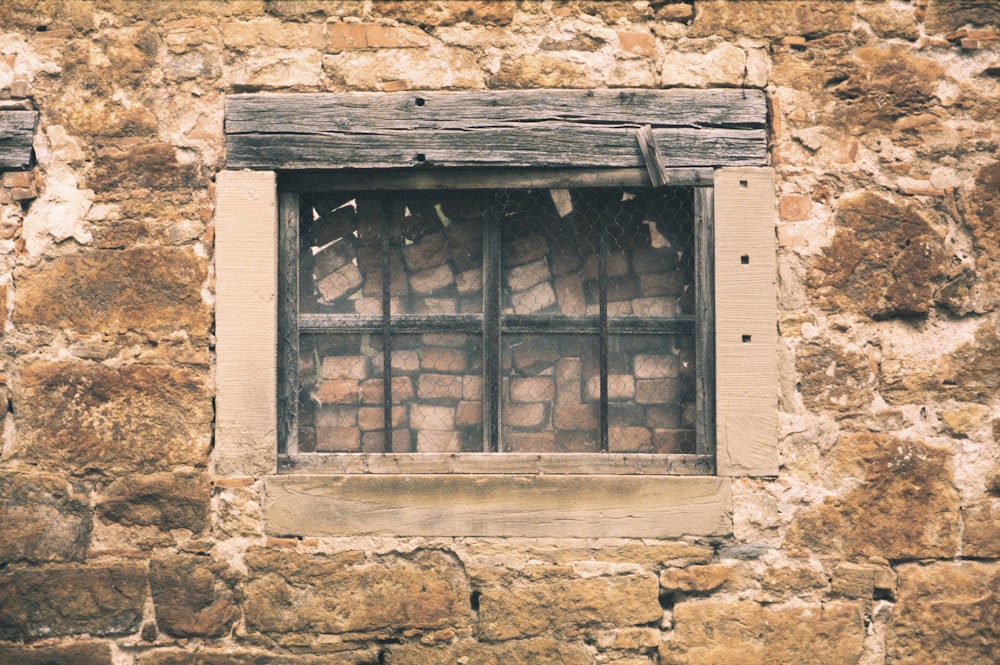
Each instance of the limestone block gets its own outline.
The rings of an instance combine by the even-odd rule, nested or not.
[[[127,365],[115,369],[92,363],[36,361],[23,366],[12,398],[17,414],[18,442],[17,455],[35,463],[74,472],[97,467],[108,474],[129,470],[151,472],[181,465],[202,466],[206,463],[211,437],[212,403],[202,375],[186,370],[153,365]]]
[[[232,586],[235,581],[234,575],[222,564],[214,563],[208,558],[191,555],[173,555],[154,559],[150,562],[149,583],[155,609],[157,625],[163,632],[179,637],[215,637],[224,635],[234,618],[235,606]]]
[[[753,602],[708,600],[677,603],[673,609],[674,629],[672,637],[660,646],[660,662],[667,665],[728,665],[733,662],[733,654],[739,654],[739,662],[745,665],[767,665],[775,663],[808,663],[818,665],[855,665],[861,656],[865,635],[863,617],[858,607],[844,602],[837,602],[784,608],[776,606],[763,607]]]
[[[81,488],[58,476],[41,474],[0,473],[0,565],[18,562],[81,561],[86,558],[91,528],[89,498]]]
[[[899,567],[899,593],[887,639],[887,648],[891,662],[901,665],[949,665],[953,663],[990,663],[1000,661],[1000,632],[995,616],[999,604],[1000,570],[995,562],[936,562],[929,565],[907,564]]]
[[[261,89],[286,89],[293,86],[316,88],[321,84],[323,71],[321,54],[318,49],[300,48],[276,48],[258,47],[241,54],[226,65],[223,76],[235,84],[250,86]]]
[[[130,331],[166,333],[184,329],[190,336],[207,337],[210,322],[209,309],[202,296],[201,290],[208,276],[207,260],[197,256],[190,248],[136,248],[124,250],[97,250],[66,255],[20,271],[16,277],[18,286],[15,299],[14,320],[18,325],[41,326],[87,333],[124,333]]]
[[[713,42],[710,47],[687,51],[668,51],[664,61],[661,83],[664,87],[677,86],[703,87],[725,85],[739,85],[744,81],[748,54],[741,49],[726,42],[717,43]]]
[[[536,635],[555,630],[565,630],[583,624],[600,624],[623,627],[645,624],[659,619],[663,615],[658,599],[658,585],[654,575],[646,573],[631,573],[618,575],[601,575],[583,578],[563,577],[535,580],[521,580],[505,585],[488,585],[480,589],[480,608],[477,632],[480,639],[492,641]]]
[[[97,501],[97,511],[102,519],[127,526],[155,526],[164,531],[175,529],[187,529],[197,534],[208,528],[210,521],[209,512],[212,492],[208,476],[202,472],[175,471],[117,477],[100,492]]]
[[[273,550],[252,549],[245,555],[250,579],[244,586],[244,613],[248,630],[266,633],[330,633],[385,631],[392,635],[408,629],[433,629],[469,626],[471,611],[469,605],[470,588],[460,563],[448,553],[435,551],[417,551],[404,557],[396,555],[375,555],[367,557],[362,552],[346,552],[330,555],[306,555]]]
[[[37,569],[16,569],[0,575],[0,638],[7,640],[25,640],[85,633],[97,636],[125,635],[136,631],[141,621],[147,586],[145,566],[137,564],[84,565],[63,564]]]

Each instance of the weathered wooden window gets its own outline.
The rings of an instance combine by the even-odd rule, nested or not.
[[[419,93],[257,94],[229,96],[226,114],[227,168],[217,179],[216,242],[216,473],[222,476],[264,476],[267,533],[317,535],[668,537],[730,534],[732,477],[773,475],[777,470],[774,194],[767,162],[765,96],[755,90],[535,90]]]
[[[497,188],[467,179],[466,189],[382,191],[387,181],[370,176],[365,188],[288,194],[283,201],[294,208],[281,233],[281,440],[288,467],[326,463],[343,469],[379,466],[400,471],[470,467],[502,471],[545,465],[549,469],[708,473],[712,472],[712,316],[709,254],[701,249],[710,245],[710,188],[640,186]],[[406,453],[425,453],[420,460],[406,460]],[[506,453],[490,460],[473,454]],[[388,464],[378,456],[395,453]]]

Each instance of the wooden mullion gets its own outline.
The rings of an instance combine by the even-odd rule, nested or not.
[[[500,451],[501,383],[502,379],[500,358],[501,350],[501,318],[500,309],[501,287],[501,215],[489,210],[484,216],[483,251],[483,300],[482,335],[483,357],[483,406],[484,452],[496,453]]]
[[[278,379],[279,392],[278,447],[279,453],[297,452],[298,414],[298,372],[299,340],[298,317],[300,281],[299,247],[300,198],[297,193],[282,193],[278,202],[278,241],[280,257],[278,264],[278,330],[282,332],[279,346]]]
[[[387,454],[392,452],[392,433],[393,429],[392,414],[393,401],[392,396],[392,355],[391,306],[390,287],[391,281],[390,250],[390,234],[396,202],[383,200],[380,207],[382,224],[381,239],[382,262],[381,269],[382,286],[381,293],[382,318],[381,325],[383,348],[383,426],[384,450]]]
[[[695,275],[695,297],[697,314],[695,319],[696,397],[696,453],[704,455],[714,454],[715,449],[715,326],[714,287],[714,226],[713,221],[714,193],[711,187],[699,187],[694,189]]]
[[[602,222],[599,235],[599,382],[600,401],[599,406],[599,430],[600,450],[604,453],[609,452],[609,437],[608,370],[608,321],[607,302],[608,298],[607,249],[607,224]]]

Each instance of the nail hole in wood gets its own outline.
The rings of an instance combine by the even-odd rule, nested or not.
[[[742,255],[740,259],[741,264],[743,265],[747,265],[751,262],[748,255]]]
[[[751,335],[742,335],[742,342],[745,343],[750,343],[751,341]]]
[[[415,104],[418,106],[424,106],[425,104],[425,99],[423,98],[417,97],[415,100]]]
[[[421,153],[420,153],[415,156],[416,161],[421,162],[425,162],[426,158],[425,154]]]
[[[748,188],[748,180],[744,179],[740,179],[739,182],[740,187],[744,188]]]

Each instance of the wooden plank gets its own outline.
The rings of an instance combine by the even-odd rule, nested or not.
[[[283,191],[305,192],[394,190],[407,189],[462,189],[529,188],[621,187],[647,187],[651,185],[646,168],[594,169],[504,169],[480,168],[475,170],[461,169],[364,170],[360,169],[347,169],[319,172],[304,171],[286,172],[279,175],[279,188]],[[712,186],[713,170],[709,168],[666,169],[671,185],[678,186]]]
[[[464,473],[479,474],[640,475],[710,475],[714,469],[714,457],[710,455],[594,454],[588,453],[437,453],[391,454],[346,453],[311,453],[285,456],[279,458],[279,473],[311,474],[328,473],[338,474],[359,473],[382,474],[443,474]]]
[[[728,476],[774,476],[778,469],[777,367],[776,256],[773,174],[769,168],[749,169],[722,169],[716,173],[715,188],[716,409],[717,463],[718,474]]]
[[[216,405],[215,472],[222,476],[254,476],[273,472],[277,465],[277,392],[276,387],[277,361],[277,203],[275,174],[271,172],[245,172],[223,171],[218,174],[216,185],[215,249],[216,315]]]
[[[420,475],[280,475],[265,478],[264,520],[267,533],[274,536],[342,536],[370,534],[407,536],[560,537],[627,537],[676,538],[684,536],[726,536],[732,532],[730,479],[715,477],[572,476]]]
[[[26,169],[31,166],[33,141],[39,115],[36,111],[21,110],[0,110],[0,170]]]
[[[281,337],[278,364],[278,453],[297,451],[298,427],[298,410],[299,380],[298,375],[299,353],[299,332],[297,324],[299,311],[300,252],[299,231],[299,194],[291,192],[284,192],[279,196],[278,209],[279,216],[278,231],[278,241],[281,258],[278,264],[278,330]]]
[[[363,132],[329,132],[309,134],[285,133],[230,134],[227,138],[227,164],[229,168],[280,169],[307,169],[431,167],[522,167],[567,168],[592,167],[625,168],[644,167],[644,161],[632,127],[624,126],[588,125],[555,122],[542,124],[510,124],[448,132],[436,129],[387,130],[370,128]],[[653,128],[653,135],[666,168],[765,164],[767,155],[765,129],[695,128]]]
[[[292,94],[254,94],[230,95],[226,101],[226,134],[280,133],[287,134],[326,132],[346,133],[382,129],[397,130],[401,128],[443,130],[463,130],[503,123],[567,122],[581,124],[627,123],[634,127],[648,124],[655,128],[669,126],[764,126],[766,117],[766,99],[763,91],[750,89],[672,89],[570,90],[529,90],[436,92]]]
[[[714,188],[695,188],[694,193],[694,218],[696,251],[695,272],[695,305],[698,313],[695,318],[696,396],[696,414],[697,430],[696,451],[700,454],[715,454],[715,338],[714,245]]]

